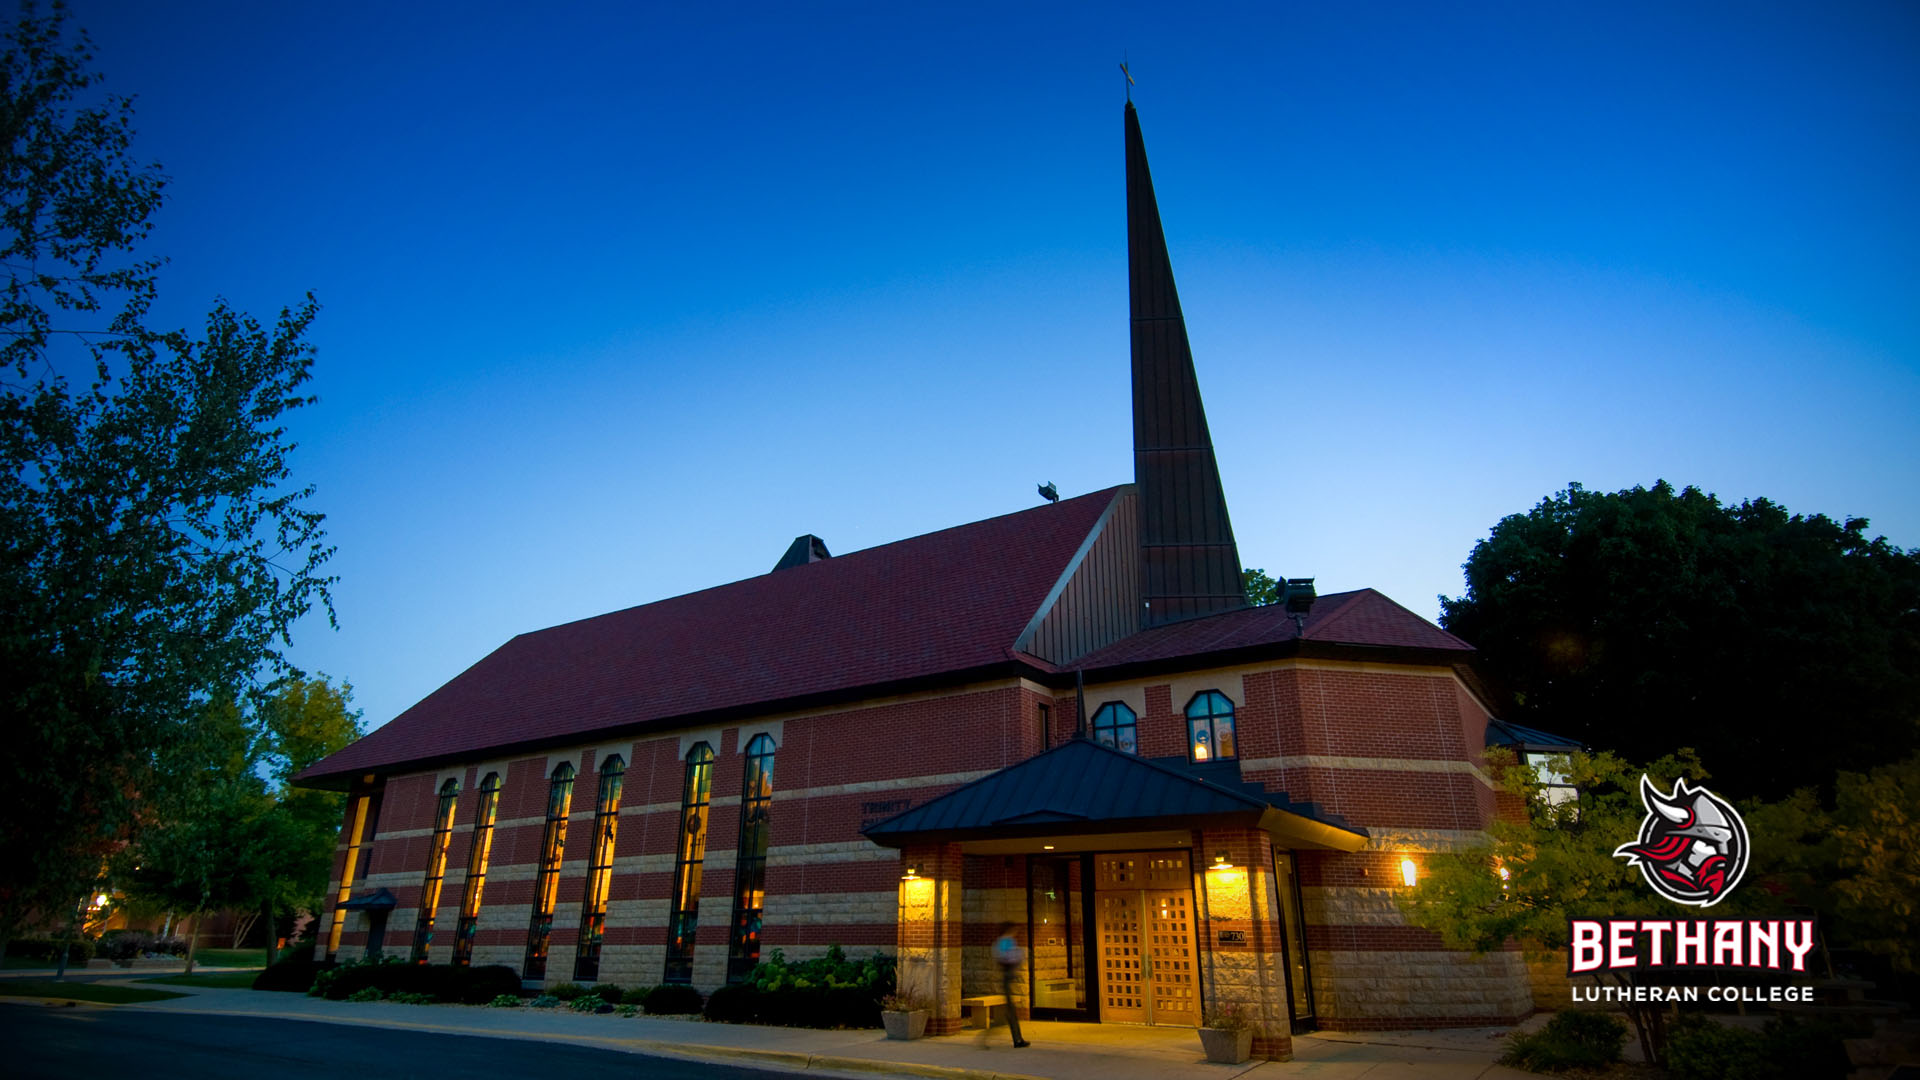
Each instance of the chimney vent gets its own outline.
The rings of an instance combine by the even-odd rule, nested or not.
[[[773,572],[827,559],[831,557],[824,540],[811,534],[804,534],[795,538],[785,553],[773,568]]]

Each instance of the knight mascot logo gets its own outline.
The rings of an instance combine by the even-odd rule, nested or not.
[[[1613,854],[1639,867],[1645,880],[1656,892],[1680,904],[1709,907],[1725,897],[1740,880],[1748,864],[1750,851],[1748,833],[1740,816],[1731,805],[1702,788],[1688,786],[1683,777],[1676,780],[1671,793],[1663,794],[1643,773],[1640,792],[1647,811],[1636,842],[1620,845]]]

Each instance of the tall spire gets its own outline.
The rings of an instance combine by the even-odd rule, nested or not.
[[[1130,100],[1125,107],[1125,125],[1135,471],[1139,525],[1143,606],[1140,625],[1144,628],[1246,606],[1241,570],[1159,216],[1137,114]]]

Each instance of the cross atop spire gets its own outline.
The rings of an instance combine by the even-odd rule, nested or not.
[[[1144,628],[1247,606],[1239,561],[1175,285],[1136,111],[1129,100],[1125,108],[1126,167],[1134,440],[1143,607],[1139,624]]]

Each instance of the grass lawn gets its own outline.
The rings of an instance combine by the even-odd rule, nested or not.
[[[48,979],[0,979],[0,996],[45,997],[104,1003],[126,1003],[161,1000],[185,996],[171,991],[99,983],[56,981]]]
[[[203,964],[215,966],[234,967],[261,968],[266,965],[264,948],[244,949],[210,948],[202,946],[195,954],[196,966]]]
[[[251,988],[258,971],[248,970],[205,974],[160,976],[137,980],[142,983],[219,988]]]

